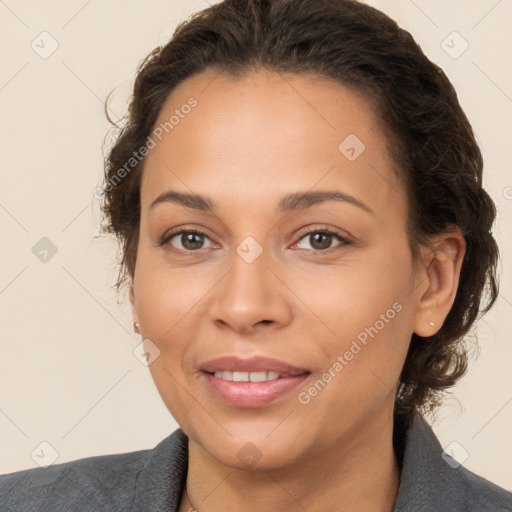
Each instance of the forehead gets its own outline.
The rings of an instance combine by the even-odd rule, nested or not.
[[[404,199],[388,149],[386,136],[372,101],[352,89],[332,80],[310,75],[285,74],[267,71],[253,71],[240,78],[210,70],[191,77],[180,84],[167,99],[155,125],[160,137],[153,137],[156,144],[147,156],[142,183],[142,209],[148,208],[150,203],[166,188],[215,196],[226,203],[241,200],[246,205],[270,205],[273,199],[295,191],[332,188],[360,197],[366,197],[378,207],[391,200],[398,205]]]

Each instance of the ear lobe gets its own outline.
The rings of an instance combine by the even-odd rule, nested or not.
[[[418,299],[414,327],[414,331],[418,336],[427,337],[434,335],[440,328],[445,320],[453,304],[457,292],[462,264],[466,249],[466,241],[458,228],[454,231],[450,231],[437,236],[428,250],[430,254],[428,258],[424,259],[426,278],[428,282],[428,287]]]

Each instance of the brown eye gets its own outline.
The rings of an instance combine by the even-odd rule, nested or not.
[[[161,241],[161,245],[170,244],[174,250],[188,252],[196,252],[196,251],[204,248],[203,245],[208,238],[206,234],[198,231],[188,230],[181,230],[183,231],[176,232],[165,237],[165,239]]]
[[[318,250],[322,250],[330,248],[333,239],[332,235],[321,233],[316,233],[314,234],[308,235],[313,249]]]
[[[310,248],[306,247],[307,250],[320,251],[326,251],[334,248],[338,246],[350,244],[350,241],[336,232],[331,230],[323,229],[315,229],[317,230],[312,230],[301,236],[300,241],[293,247],[296,247],[303,240],[307,240],[310,244]],[[340,243],[333,247],[331,247],[333,240],[337,239]]]

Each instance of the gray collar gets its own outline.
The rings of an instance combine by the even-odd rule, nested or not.
[[[422,416],[416,414],[402,441],[405,443],[399,491],[393,512],[446,512],[467,511],[483,512],[512,511],[512,494],[467,470],[462,466],[454,467],[453,459],[448,459],[451,463],[447,462],[440,444],[431,428]],[[178,512],[182,493],[185,485],[188,466],[188,438],[182,429],[178,429],[155,447],[138,476],[135,487],[134,511],[167,511]]]

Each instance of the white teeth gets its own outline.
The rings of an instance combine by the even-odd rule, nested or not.
[[[230,381],[239,382],[262,382],[270,380],[275,380],[279,377],[280,373],[271,371],[267,372],[266,371],[256,372],[241,372],[221,371],[217,371],[213,373],[215,377]]]
[[[263,371],[264,372],[251,372],[249,376],[250,380],[250,382],[261,382],[269,380],[267,376],[267,372]]]
[[[233,372],[229,371],[218,371],[214,373],[215,377],[221,378],[232,381],[233,379]]]

